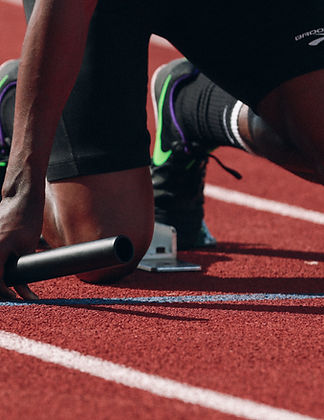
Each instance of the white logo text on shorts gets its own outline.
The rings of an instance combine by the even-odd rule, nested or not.
[[[320,44],[320,43],[324,41],[324,27],[320,27],[322,28],[313,29],[311,30],[295,36],[295,41],[297,42],[305,39],[309,37],[315,38],[308,43],[309,46],[316,46]]]

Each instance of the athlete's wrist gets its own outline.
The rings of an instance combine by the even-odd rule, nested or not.
[[[34,168],[29,165],[18,166],[13,164],[9,164],[2,189],[2,199],[15,197],[19,197],[22,199],[35,200],[42,205],[45,195],[45,176],[41,171]]]

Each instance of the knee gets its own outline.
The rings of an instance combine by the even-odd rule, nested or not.
[[[51,246],[60,246],[84,242],[121,235],[127,236],[132,242],[134,249],[134,259],[129,263],[77,275],[82,280],[95,283],[112,281],[130,274],[137,266],[149,247],[153,233],[154,215],[152,187],[150,174],[148,168],[138,168],[134,170],[95,175],[53,183],[47,187],[47,204],[45,208],[43,231],[44,236]]]

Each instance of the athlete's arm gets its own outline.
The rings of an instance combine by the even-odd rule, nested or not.
[[[14,130],[9,162],[2,192],[2,201],[0,205],[0,295],[12,298],[12,292],[4,284],[2,280],[4,263],[12,253],[20,255],[34,250],[38,242],[41,231],[45,196],[45,178],[50,153],[57,125],[64,106],[76,79],[81,63],[85,47],[89,23],[98,0],[36,0],[33,12],[28,25],[23,45],[17,85]],[[34,296],[27,287],[17,287],[17,291],[23,298],[33,298]]]

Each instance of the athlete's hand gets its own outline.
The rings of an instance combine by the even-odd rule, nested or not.
[[[5,299],[14,299],[17,297],[14,291],[6,286],[3,277],[5,264],[9,257],[13,255],[20,256],[33,252],[37,246],[39,240],[42,224],[42,211],[35,211],[35,204],[30,200],[14,197],[4,198],[0,204],[0,298]],[[26,284],[13,287],[18,295],[24,299],[33,300],[38,298],[36,294],[32,292]]]

